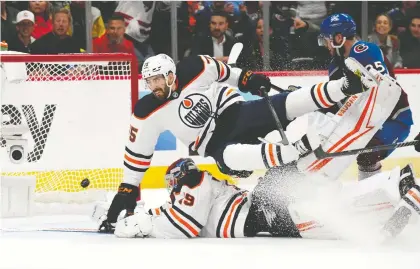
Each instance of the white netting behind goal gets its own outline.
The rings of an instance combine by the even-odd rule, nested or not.
[[[102,199],[105,191],[115,191],[122,179],[122,157],[124,138],[128,128],[127,124],[133,105],[138,98],[138,82],[137,63],[132,55],[124,54],[84,54],[62,55],[25,55],[1,54],[1,63],[9,79],[15,68],[25,68],[26,78],[24,82],[16,83],[2,80],[1,99],[1,125],[9,127],[17,125],[29,128],[24,137],[28,140],[28,148],[24,155],[25,161],[19,164],[11,164],[6,139],[0,135],[0,149],[2,165],[1,175],[14,176],[36,175],[36,197],[38,201],[49,202],[65,201],[70,202],[88,202]],[[80,183],[86,178],[90,184],[84,187]]]

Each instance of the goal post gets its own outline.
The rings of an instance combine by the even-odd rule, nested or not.
[[[40,55],[14,54],[0,54],[3,75],[8,78],[23,70],[26,75],[24,81],[17,82],[2,78],[1,97],[0,95],[2,129],[18,126],[24,126],[29,130],[21,136],[27,143],[23,156],[25,162],[12,162],[10,148],[4,136],[0,136],[0,159],[2,176],[36,176],[36,200],[43,202],[82,202],[99,200],[108,191],[115,191],[122,180],[124,145],[128,132],[130,116],[138,97],[138,67],[135,55],[121,53],[109,54],[76,54]]]

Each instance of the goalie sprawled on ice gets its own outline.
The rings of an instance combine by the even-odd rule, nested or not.
[[[269,233],[274,236],[298,237],[323,239],[338,238],[341,236],[327,229],[323,223],[318,221],[317,214],[305,209],[304,203],[313,201],[298,201],[290,203],[285,199],[281,201],[269,196],[274,193],[266,188],[270,186],[265,180],[270,180],[270,175],[262,179],[252,192],[239,188],[224,181],[220,181],[207,172],[199,170],[191,159],[179,159],[167,169],[166,178],[167,185],[170,192],[170,201],[161,207],[145,211],[143,203],[139,203],[134,215],[124,218],[117,222],[115,233],[118,237],[190,238],[199,237],[217,237],[221,238],[252,237],[262,232]],[[348,201],[350,205],[349,209],[366,211],[363,214],[376,214],[378,210],[384,210],[384,204],[391,204],[386,208],[384,223],[382,230],[385,235],[394,236],[401,232],[412,216],[420,214],[420,182],[414,180],[412,166],[408,165],[402,169],[396,168],[390,173],[378,174],[366,180],[342,186],[340,194],[342,201]],[[296,176],[295,172],[284,176]]]

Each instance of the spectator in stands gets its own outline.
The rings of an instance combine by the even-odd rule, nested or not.
[[[108,21],[106,32],[102,37],[93,40],[93,51],[96,53],[112,53],[117,52],[134,54],[134,47],[131,41],[127,40],[124,35],[126,29],[123,16],[113,15]]]
[[[118,3],[115,1],[92,1],[91,3],[94,7],[98,8],[101,12],[102,17],[104,22],[107,23],[110,17],[112,17],[113,14]]]
[[[393,26],[392,33],[399,35],[400,34],[406,31],[408,26],[410,22],[410,18],[411,14],[409,13],[415,12],[415,8],[417,3],[417,1],[409,0],[411,1],[402,1],[401,3],[401,7],[399,8],[395,8],[389,11],[388,14],[391,18],[393,22]]]
[[[34,30],[32,34],[32,36],[36,39],[38,39],[44,35],[52,31],[53,28],[52,23],[52,15],[51,4],[47,1],[29,1],[29,11],[31,11],[35,16],[35,21]]]
[[[402,68],[402,59],[400,55],[400,46],[398,37],[390,34],[392,27],[392,21],[390,17],[386,14],[379,14],[376,18],[374,25],[374,29],[372,34],[368,36],[368,41],[377,44],[381,49],[384,55],[389,61],[393,66],[395,68]]]
[[[271,41],[270,41],[276,60],[272,62],[271,67],[276,70],[309,70],[325,68],[328,61],[329,56],[327,52],[318,46],[317,39],[319,32],[319,26],[309,21],[303,20],[297,16],[295,7],[296,3],[292,1],[273,2],[271,21],[270,25],[273,27],[273,36]]]
[[[327,14],[327,9],[326,2],[324,1],[298,1],[297,4],[297,12],[299,16],[302,20],[309,21],[317,25],[320,25],[324,18],[326,18]]]
[[[126,31],[125,37],[133,43],[135,49],[135,53],[139,63],[143,62],[149,57],[154,55],[154,52],[151,46],[149,37],[151,32],[151,25],[153,17],[154,12],[156,7],[156,2],[150,1],[119,1],[118,5],[114,13],[123,17],[127,26]]]
[[[172,27],[168,27],[171,23],[171,7],[163,2],[157,2],[151,26],[152,30],[150,34],[150,43],[155,54],[163,53],[169,55],[171,55],[175,58],[175,55],[172,55],[172,47],[171,35]],[[177,11],[177,17],[178,59],[183,58],[185,51],[190,48],[192,33],[190,30],[190,20],[188,12],[190,3],[192,8],[190,11],[193,12],[194,5],[197,9],[199,5],[198,2],[192,3],[192,1],[176,1]],[[191,20],[191,26],[194,27],[194,22]]]
[[[85,1],[71,1],[70,5],[67,7],[70,11],[72,18],[72,23],[68,31],[68,35],[72,36],[77,43],[78,47],[86,49],[86,24],[85,5]],[[104,22],[101,15],[101,11],[97,8],[92,6],[91,8],[92,18],[92,38],[94,39],[103,36],[105,33],[105,27]]]
[[[253,30],[256,27],[252,26],[255,25],[250,18],[247,13],[247,6],[244,4],[240,4],[239,7],[239,13],[233,12],[233,5],[229,3],[227,3],[225,9],[228,14],[228,25],[231,30],[232,31],[228,32],[233,38],[237,39],[242,36],[250,36],[255,34]]]
[[[233,38],[229,36],[225,33],[228,27],[227,14],[222,11],[218,12],[214,12],[211,17],[209,27],[210,31],[210,35],[202,36],[196,36],[193,42],[190,55],[196,55],[203,54],[212,56],[221,61],[227,62],[231,49],[235,42]]]
[[[198,36],[207,36],[209,33],[209,28],[208,26],[210,22],[210,19],[213,13],[218,12],[223,12],[225,11],[225,7],[226,1],[210,1],[206,7],[206,5],[195,14],[196,25],[195,30],[195,35]]]
[[[48,54],[71,53],[76,53],[80,52],[80,47],[77,46],[77,44],[72,37],[67,34],[69,28],[71,23],[71,17],[70,12],[66,9],[62,9],[54,13],[52,20],[53,20],[53,30],[49,33],[36,40],[31,46],[31,50],[32,54]]]
[[[36,40],[31,36],[34,29],[34,14],[29,11],[25,10],[18,13],[16,19],[16,34],[10,37],[7,41],[8,45],[8,49],[11,51],[15,51],[27,53],[30,53],[30,44]]]
[[[232,13],[238,16],[240,15],[240,6],[241,4],[242,6],[244,1],[226,1],[227,2],[223,3],[223,9],[220,9],[221,12],[223,10],[228,13]],[[216,1],[202,1],[203,6],[206,7],[210,6]],[[224,2],[225,1],[220,1],[220,2]]]
[[[250,39],[245,36],[238,37],[240,38],[237,40],[244,44],[243,50],[237,62],[238,67],[247,69],[256,70],[263,70],[263,63],[264,47],[263,42],[264,26],[264,22],[262,18],[259,18],[256,22],[256,27],[254,21],[253,23],[254,35]],[[270,48],[270,60],[273,60],[273,54]],[[271,42],[272,40],[272,35],[270,31],[270,36]],[[274,43],[270,42],[270,46]]]
[[[411,68],[420,68],[420,12],[417,12],[412,18],[409,27],[409,31],[404,32],[400,35],[401,47],[401,54],[403,61],[404,67]]]
[[[1,32],[0,41],[4,41],[9,39],[14,36],[16,31],[13,22],[15,20],[18,13],[18,10],[10,6],[5,2],[7,1],[1,1]]]

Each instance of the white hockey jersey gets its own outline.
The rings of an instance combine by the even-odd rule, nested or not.
[[[144,42],[149,36],[151,31],[151,25],[156,3],[155,1],[119,1],[118,5],[115,11],[115,13],[124,17],[126,26],[126,34],[136,40],[140,42]]]
[[[244,227],[251,203],[250,193],[247,191],[230,184],[226,181],[220,181],[207,172],[197,172],[191,173],[184,177],[171,194],[171,202],[159,208],[149,210],[149,214],[153,215],[152,220],[153,229],[149,237],[162,238],[183,238],[204,237],[215,238],[213,237],[225,238],[244,237]]]
[[[123,182],[134,185],[138,185],[149,167],[159,135],[168,129],[184,144],[191,147],[204,157],[206,146],[210,139],[215,126],[215,117],[219,116],[226,108],[238,101],[244,101],[243,97],[238,93],[237,87],[241,69],[237,68],[232,68],[227,65],[208,56],[194,56],[182,60],[177,66],[177,75],[176,82],[177,88],[167,100],[160,100],[151,93],[140,99],[136,105],[130,123],[129,140],[126,146],[124,161],[124,175]]]

